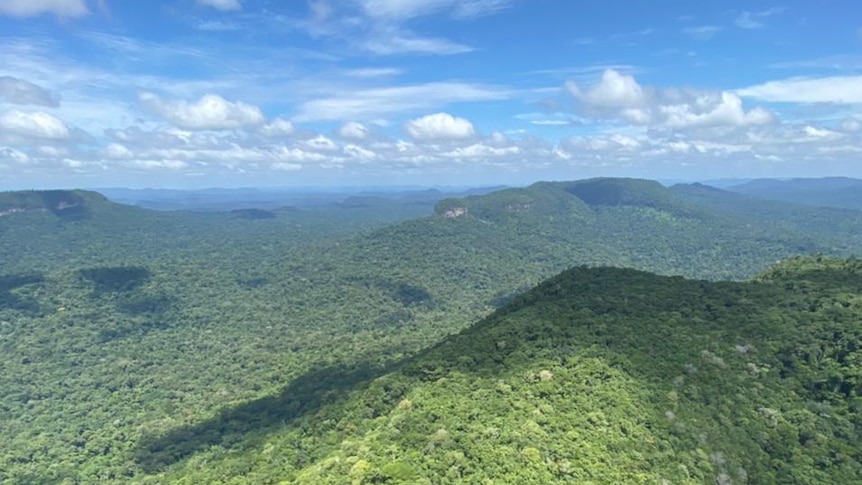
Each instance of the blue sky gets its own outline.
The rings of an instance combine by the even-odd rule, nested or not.
[[[601,175],[693,180],[726,177],[862,175],[862,11],[854,1],[746,2],[510,0],[148,0],[0,0],[0,188],[87,187],[123,186],[144,187],[433,184],[524,184],[543,179],[573,179]]]

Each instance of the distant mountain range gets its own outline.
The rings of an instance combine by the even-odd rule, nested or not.
[[[725,190],[776,200],[821,207],[832,207],[862,210],[862,180],[843,177],[828,177],[816,179],[809,178],[789,179],[759,179],[736,185],[725,186]]]
[[[238,188],[234,189],[218,188],[191,190],[106,188],[96,190],[116,202],[158,210],[223,211],[254,208],[263,209],[274,209],[286,206],[303,207],[313,207],[338,204],[348,199],[363,198],[375,198],[388,203],[420,205],[430,209],[437,200],[449,196],[488,193],[501,187],[471,188],[454,188],[450,187],[428,188],[406,187],[372,187],[310,188]]]

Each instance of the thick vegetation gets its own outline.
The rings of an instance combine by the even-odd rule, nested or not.
[[[857,483],[862,477],[859,362],[862,357],[862,262],[810,259],[783,262],[750,283],[710,283],[620,269],[574,268],[536,287],[473,327],[396,366],[395,370],[364,384],[374,371],[358,366],[316,372],[299,379],[279,396],[252,402],[200,424],[144,439],[137,457],[162,480],[180,483],[264,483],[272,480],[298,484],[361,483]],[[233,432],[245,436],[229,454],[223,446]]]
[[[166,483],[188,475],[187,483],[291,480],[336,478],[339,469],[323,470],[320,459],[336,458],[346,436],[327,427],[336,423],[353,426],[332,403],[345,404],[373,378],[405,366],[408,358],[513,300],[518,293],[570,266],[623,266],[705,279],[746,279],[781,258],[801,253],[862,254],[862,213],[778,204],[757,205],[747,197],[698,186],[663,187],[644,181],[601,179],[567,183],[548,183],[440,202],[434,216],[388,225],[413,213],[416,208],[363,201],[330,207],[225,213],[155,212],[112,204],[95,194],[80,191],[82,217],[64,217],[35,202],[14,202],[0,218],[0,419],[0,483]],[[383,418],[394,398],[408,391],[393,388],[357,417]],[[429,476],[430,467],[413,463],[408,477]],[[383,480],[382,471],[369,472],[367,480]],[[266,466],[256,457],[267,455],[274,461]],[[383,463],[363,458],[370,467]],[[451,354],[452,361],[469,357]]]

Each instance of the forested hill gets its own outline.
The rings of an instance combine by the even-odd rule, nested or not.
[[[404,245],[424,247],[427,254],[433,254],[436,247],[448,248],[452,255],[485,245],[493,252],[512,254],[535,265],[547,264],[557,271],[574,264],[587,263],[634,267],[662,273],[712,279],[745,278],[778,259],[801,253],[819,253],[849,255],[862,253],[862,212],[834,209],[820,209],[779,202],[761,200],[700,185],[688,185],[666,188],[653,181],[630,179],[592,179],[574,182],[538,183],[526,188],[504,190],[481,196],[444,200],[438,203],[436,213],[441,221],[422,220],[382,229],[382,239],[393,239]]]
[[[0,261],[3,272],[65,269],[71,264],[89,265],[94,262],[103,265],[144,264],[171,259],[195,260],[226,252],[226,257],[244,259],[247,263],[273,257],[273,252],[292,252],[299,247],[331,244],[333,240],[368,231],[389,224],[428,215],[432,203],[421,206],[409,202],[389,201],[389,205],[334,204],[303,208],[284,207],[270,210],[249,207],[224,212],[156,211],[110,201],[97,192],[76,190],[0,192]]]
[[[104,205],[107,201],[101,194],[89,191],[73,190],[50,190],[46,191],[34,191],[0,192],[0,216],[7,216],[18,213],[35,212],[49,212],[58,217],[67,218],[77,218],[84,217],[95,206]]]
[[[567,483],[857,484],[862,476],[862,438],[860,412],[862,341],[862,261],[803,258],[782,262],[751,282],[704,282],[611,268],[573,268],[537,286],[478,324],[403,362],[392,371],[365,383],[361,367],[312,374],[313,381],[287,390],[281,397],[249,404],[204,423],[144,441],[139,458],[167,481],[250,483],[337,484],[501,483],[536,484]],[[212,447],[212,433],[238,426],[255,439],[227,455]],[[190,461],[175,462],[192,448],[199,451]]]
[[[256,473],[280,478],[286,462],[296,471],[312,465],[337,435],[319,436],[312,431],[329,425],[307,422],[308,438],[286,456],[265,445],[270,435],[298,416],[327,403],[424,348],[466,328],[535,284],[565,269],[578,265],[627,267],[712,280],[748,278],[777,260],[799,253],[862,254],[862,213],[773,203],[757,205],[752,198],[697,186],[666,188],[647,180],[602,179],[544,184],[441,203],[435,215],[387,225],[405,214],[384,205],[227,213],[156,212],[94,200],[84,218],[63,218],[46,209],[0,216],[0,443],[0,483],[173,483],[159,474],[191,473],[185,465],[205,469],[228,454],[247,457],[220,471],[226,476]],[[273,459],[263,464],[251,455]],[[187,483],[219,482],[191,479]]]

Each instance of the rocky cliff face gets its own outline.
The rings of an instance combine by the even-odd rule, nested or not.
[[[455,218],[464,216],[468,215],[469,211],[467,207],[461,206],[452,207],[447,209],[442,213],[443,217],[450,218]]]
[[[104,197],[100,194],[94,192],[65,190],[50,190],[48,191],[20,191],[0,193],[0,217],[13,215],[17,213],[38,212],[49,212],[62,217],[86,212],[87,201],[105,201]]]

